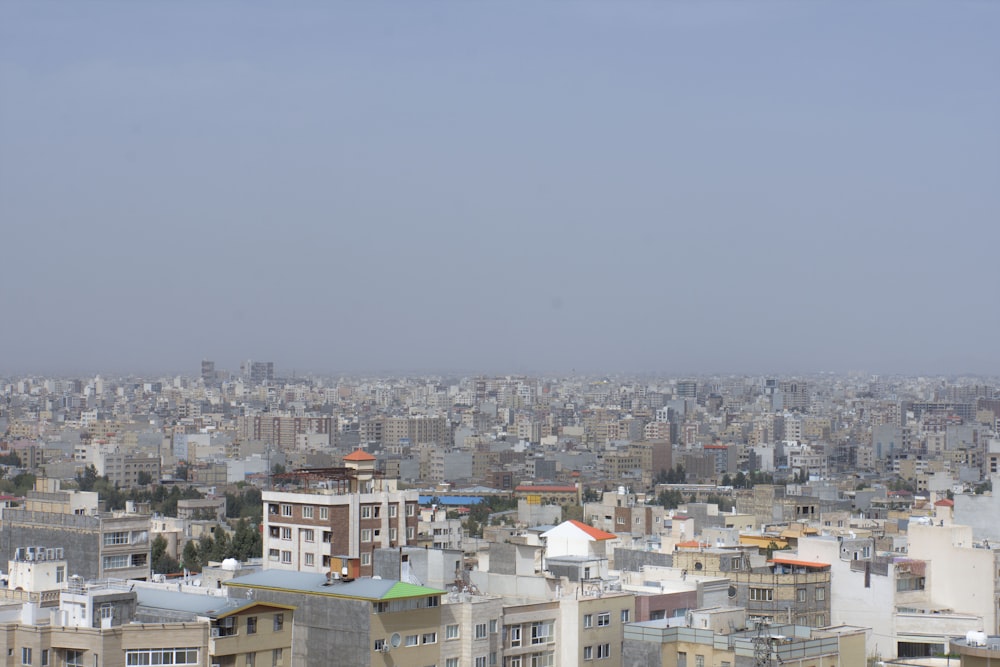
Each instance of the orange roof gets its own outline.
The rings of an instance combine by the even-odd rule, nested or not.
[[[375,461],[376,457],[359,448],[343,458],[344,461]]]
[[[540,485],[523,485],[516,487],[515,491],[523,493],[539,492],[546,493],[575,493],[578,487],[572,486]]]
[[[583,531],[596,540],[602,540],[615,539],[617,536],[613,534],[593,527],[576,520],[568,520],[571,524]]]
[[[675,545],[679,548],[698,548],[711,546],[707,543],[700,542],[696,540],[690,540],[688,541],[680,542]]]
[[[830,567],[830,564],[825,562],[800,560],[788,558],[778,558],[774,558],[767,562],[776,564],[802,566],[805,567],[813,567],[817,568],[824,567]]]
[[[934,503],[935,506],[945,506],[950,507],[954,506],[954,501],[947,499],[941,499]]]

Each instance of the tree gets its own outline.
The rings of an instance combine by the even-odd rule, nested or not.
[[[200,571],[201,565],[198,543],[193,540],[189,540],[184,547],[181,560],[183,567],[189,570]]]
[[[77,484],[80,491],[84,491],[86,492],[93,491],[96,483],[99,477],[96,467],[92,464],[90,464],[79,474],[76,477]]]
[[[149,471],[139,471],[137,475],[137,484],[140,486],[147,486],[153,482],[152,475]]]
[[[734,488],[746,488],[747,484],[747,477],[743,471],[738,471],[733,481]]]
[[[583,503],[594,502],[598,502],[601,500],[601,496],[600,492],[587,486],[584,491],[582,498]]]
[[[236,526],[231,545],[231,557],[243,562],[251,558],[258,558],[262,556],[262,536],[256,524],[252,524],[245,519],[240,519]]]
[[[162,535],[158,535],[154,539],[151,545],[151,568],[154,573],[162,573],[167,574],[176,572],[180,570],[180,565],[177,560],[166,553],[167,543],[165,539]]]
[[[729,487],[733,486],[733,481],[731,476],[728,473],[723,475],[721,482],[721,486]]]
[[[182,461],[177,466],[175,470],[175,475],[176,479],[183,481],[188,481],[188,467],[187,463]]]

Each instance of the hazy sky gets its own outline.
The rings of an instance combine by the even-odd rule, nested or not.
[[[0,372],[157,371],[196,373],[202,357],[234,369],[242,358],[273,360],[279,372],[400,370],[762,372],[863,369],[875,372],[1000,372],[1000,2],[296,2],[5,2],[0,9]]]

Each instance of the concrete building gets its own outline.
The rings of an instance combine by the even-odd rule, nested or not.
[[[372,575],[372,551],[377,548],[402,546],[416,543],[418,492],[396,490],[396,480],[384,479],[375,469],[375,457],[360,449],[344,457],[345,468],[314,470],[305,473],[302,478],[315,485],[307,491],[264,491],[262,495],[264,506],[263,549],[265,568],[270,569],[324,573],[329,571],[333,557],[359,559],[361,576]]]
[[[150,574],[150,514],[137,512],[134,507],[122,512],[98,512],[95,493],[61,491],[55,480],[40,479],[36,483],[36,490],[27,494],[23,509],[5,509],[0,525],[0,557],[13,561],[17,549],[26,545],[58,545],[64,549],[70,573],[89,579],[147,579]]]
[[[319,573],[266,570],[226,581],[224,585],[237,597],[251,596],[257,601],[296,607],[294,634],[296,638],[291,651],[291,667],[327,666],[333,658],[337,664],[375,666],[458,664],[441,662],[442,644],[447,641],[448,626],[455,616],[445,616],[441,608],[444,591],[386,579],[334,579]]]

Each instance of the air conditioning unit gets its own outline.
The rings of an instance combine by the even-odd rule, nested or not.
[[[220,635],[221,631],[219,627],[212,627],[211,630],[211,637],[216,638],[220,637]]]

